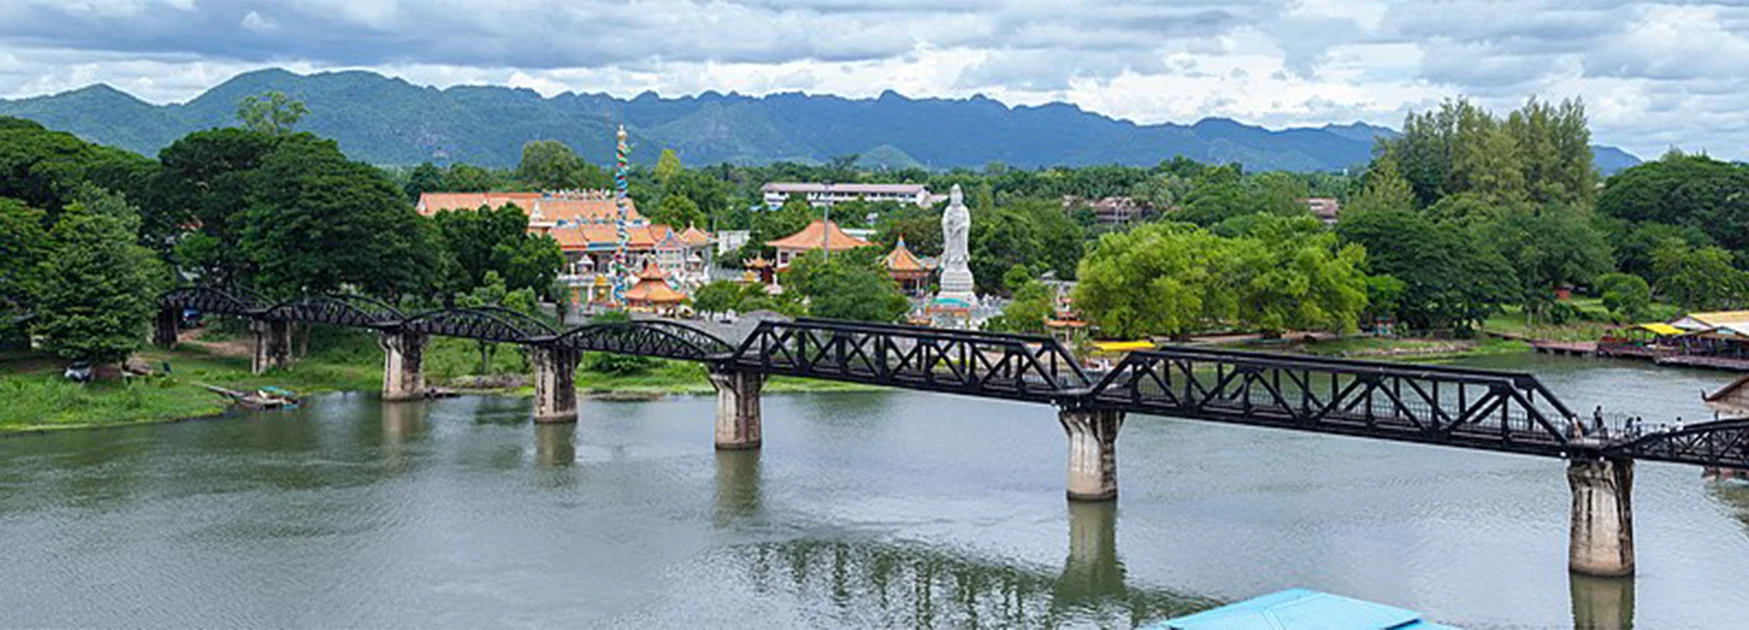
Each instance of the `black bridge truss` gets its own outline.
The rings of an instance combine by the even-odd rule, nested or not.
[[[1046,337],[803,318],[793,322],[763,321],[741,345],[728,362],[736,367],[770,374],[806,377],[1037,402],[1069,402],[1086,394],[1090,382],[1071,355],[1056,340]]]
[[[763,320],[738,346],[692,326],[663,319],[586,324],[562,331],[526,314],[495,307],[457,308],[409,314],[362,296],[322,295],[275,302],[238,288],[188,287],[166,292],[159,306],[260,319],[371,328],[387,333],[409,333],[703,362],[717,368],[1086,408],[1106,409],[1217,422],[1564,458],[1629,458],[1749,470],[1749,418],[1701,423],[1673,431],[1598,439],[1575,427],[1583,422],[1531,373],[1349,360],[1175,346],[1133,353],[1108,372],[1091,379],[1062,345],[1050,337],[804,318],[794,321]]]

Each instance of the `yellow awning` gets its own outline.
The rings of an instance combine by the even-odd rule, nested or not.
[[[1114,352],[1119,352],[1143,350],[1151,350],[1156,347],[1152,342],[1144,340],[1137,341],[1099,341],[1093,342],[1094,347],[1101,351]]]
[[[1678,335],[1684,334],[1684,331],[1668,324],[1662,323],[1650,323],[1648,324],[1641,324],[1637,327],[1661,336]]]

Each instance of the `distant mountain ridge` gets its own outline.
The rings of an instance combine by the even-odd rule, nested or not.
[[[927,168],[980,167],[995,161],[1019,167],[1154,164],[1177,155],[1208,163],[1241,162],[1249,170],[1333,171],[1366,164],[1376,138],[1395,136],[1395,130],[1362,123],[1276,130],[1210,117],[1189,125],[1170,123],[1142,125],[1093,113],[1065,103],[1011,107],[980,95],[967,99],[907,98],[889,90],[870,100],[784,92],[761,97],[712,92],[671,99],[647,92],[629,100],[602,94],[566,93],[546,98],[527,88],[463,85],[440,90],[361,70],[300,75],[276,68],[240,74],[184,104],[154,105],[102,84],[49,96],[0,101],[0,114],[28,118],[85,138],[150,155],[189,132],[233,123],[237,103],[245,97],[276,89],[304,102],[311,112],[298,128],[336,139],[349,157],[378,164],[465,162],[490,166],[515,166],[524,141],[555,138],[573,147],[587,160],[604,164],[612,159],[615,126],[623,119],[634,145],[634,161],[652,164],[660,148],[674,148],[687,164],[798,162],[816,163],[846,154],[860,154],[863,166],[893,168],[920,166]],[[1607,173],[1639,163],[1638,158],[1612,147],[1595,147],[1599,166]]]

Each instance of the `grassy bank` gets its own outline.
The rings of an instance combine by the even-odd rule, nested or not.
[[[1349,337],[1340,339],[1311,342],[1279,340],[1263,341],[1246,341],[1218,346],[1233,349],[1340,358],[1403,361],[1438,361],[1465,357],[1516,353],[1529,351],[1529,345],[1521,341],[1492,338],[1462,340],[1442,339],[1364,337]]]
[[[226,399],[198,385],[204,383],[245,392],[271,385],[304,393],[328,391],[379,391],[383,357],[373,336],[352,331],[317,330],[308,343],[308,354],[287,368],[260,375],[250,373],[247,342],[221,331],[179,345],[176,350],[144,349],[136,355],[158,371],[168,362],[169,374],[101,381],[83,385],[70,382],[60,376],[66,362],[46,354],[0,353],[0,421],[0,433],[81,428],[160,422],[214,415],[229,407]],[[475,342],[440,338],[429,343],[423,360],[428,385],[468,388],[487,382],[489,390],[526,395],[529,370],[522,353],[512,346],[498,346],[487,353],[483,379],[481,350]],[[585,395],[612,397],[651,397],[670,394],[708,394],[713,392],[702,365],[676,361],[660,361],[651,369],[636,374],[614,375],[579,369],[576,385]],[[870,390],[867,386],[802,379],[774,378],[765,387],[770,392]]]

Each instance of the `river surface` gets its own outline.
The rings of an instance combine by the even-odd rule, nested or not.
[[[1065,439],[1050,407],[907,392],[767,395],[762,452],[715,453],[710,397],[641,402],[584,401],[578,425],[532,426],[528,399],[476,397],[386,406],[364,393],[316,396],[304,409],[156,426],[0,439],[0,627],[138,627],[1126,627],[1284,588],[1309,587],[1415,609],[1435,620],[1470,628],[1739,628],[1749,626],[1749,486],[1703,481],[1699,468],[1641,463],[1635,482],[1637,579],[1571,579],[1566,567],[1569,492],[1558,460],[1132,416],[1119,439],[1120,500],[1114,505],[1068,504],[1064,498]],[[1468,361],[1472,365],[1534,370],[1574,408],[1639,413],[1651,419],[1704,416],[1697,394],[1729,381],[1726,375],[1579,359],[1515,356]]]

